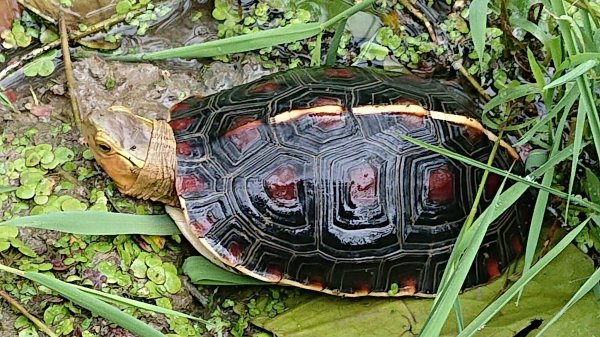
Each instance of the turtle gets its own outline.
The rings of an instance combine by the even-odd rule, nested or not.
[[[172,106],[169,120],[151,120],[134,114],[129,108],[118,106],[91,112],[83,122],[83,133],[96,160],[123,194],[163,203],[185,237],[200,253],[218,265],[269,283],[294,286],[340,296],[431,296],[436,293],[454,243],[473,204],[484,171],[412,143],[405,136],[444,148],[483,162],[487,161],[496,141],[500,144],[492,165],[518,172],[523,166],[515,149],[478,123],[478,106],[458,87],[448,82],[370,68],[338,67],[297,68],[268,75],[252,82],[204,97],[191,96]],[[515,203],[491,224],[463,287],[471,288],[497,278],[521,252],[527,226],[528,203]],[[487,178],[478,211],[490,204],[502,181],[501,177],[492,173]]]

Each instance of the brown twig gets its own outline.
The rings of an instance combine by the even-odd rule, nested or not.
[[[422,21],[428,32],[432,41],[438,46],[438,42],[437,37],[430,22],[428,20],[418,9],[414,7],[412,3],[408,0],[400,0],[400,2],[404,7],[408,9],[408,11],[418,19]]]
[[[0,297],[4,298],[5,300],[22,314],[25,316],[33,323],[42,331],[46,334],[51,337],[59,337],[51,329],[40,320],[36,317],[27,311],[18,301],[14,299],[7,293],[1,290],[0,291]]]
[[[491,98],[485,91],[481,86],[478,81],[469,74],[462,64],[462,62],[454,62],[453,67],[459,71],[462,75],[466,77],[471,84],[479,93],[487,101],[491,100]]]
[[[81,131],[81,122],[79,105],[75,93],[75,79],[74,79],[69,46],[69,40],[66,28],[66,22],[64,18],[64,14],[61,12],[59,15],[59,28],[61,44],[62,54],[63,54],[64,68],[70,100],[72,111],[73,116],[73,120],[80,131]]]

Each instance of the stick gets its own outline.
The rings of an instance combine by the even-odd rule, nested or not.
[[[58,337],[53,331],[40,320],[27,311],[18,301],[14,299],[7,293],[1,290],[0,291],[0,297],[4,298],[9,304],[16,308],[19,312],[25,316],[33,323],[42,331],[46,334],[51,337]]]
[[[64,18],[64,14],[60,11],[59,18],[59,30],[60,34],[61,46],[63,56],[64,64],[64,68],[71,105],[73,116],[73,120],[80,131],[81,131],[81,122],[79,106],[75,92],[75,82],[70,55],[69,44],[68,36],[66,28],[66,23]]]

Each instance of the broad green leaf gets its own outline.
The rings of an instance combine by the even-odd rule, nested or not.
[[[265,283],[256,279],[230,271],[224,269],[214,264],[202,256],[193,256],[186,259],[182,267],[185,274],[189,276],[192,283],[204,285],[265,285]]]
[[[546,323],[542,328],[536,335],[536,337],[541,337],[543,333],[556,323],[565,313],[568,310],[580,300],[587,294],[600,282],[600,268],[598,268],[586,281],[576,293],[563,308],[559,311],[549,320]]]
[[[593,68],[598,64],[598,60],[589,60],[579,65],[569,72],[555,80],[545,86],[543,90],[547,90],[564,84],[574,80],[578,77],[584,74]]]
[[[17,218],[0,223],[0,226],[32,227],[65,232],[76,234],[99,235],[141,234],[148,235],[172,235],[180,233],[171,218],[167,215],[144,215],[122,214],[105,212],[83,211],[72,211],[70,212],[57,212]]]
[[[559,242],[530,269],[524,272],[520,279],[515,282],[508,290],[501,295],[490,305],[479,314],[457,337],[464,337],[471,336],[489,321],[496,315],[501,312],[502,308],[518,293],[524,289],[520,304],[523,305],[527,296],[527,292],[534,286],[529,283],[541,272],[545,270],[546,274],[550,268],[546,268],[557,256],[564,255],[560,253],[574,247],[570,244],[575,238],[585,227],[590,220],[589,218],[570,232]],[[559,277],[566,275],[565,271],[556,271]],[[573,265],[565,265],[564,268],[572,268]],[[584,277],[587,277],[591,272],[588,271]],[[550,286],[546,282],[544,286]],[[541,307],[547,308],[544,304]],[[553,281],[560,283],[558,280]],[[524,288],[527,284],[528,288]]]
[[[487,12],[488,4],[489,0],[473,0],[469,8],[469,26],[472,36],[472,40],[474,45],[474,49],[477,54],[479,58],[479,62],[482,63],[483,59],[485,43],[485,35],[487,23]]]
[[[349,299],[321,295],[310,292],[303,292],[300,296],[293,298],[286,303],[289,310],[273,318],[259,317],[252,319],[254,323],[280,337],[311,337],[318,336],[337,337],[360,336],[378,337],[401,336],[414,336],[419,332],[432,304],[432,299],[414,298],[392,299],[371,298]],[[499,315],[485,325],[476,336],[495,337],[514,337],[516,333],[528,326],[534,318],[546,320],[564,304],[592,272],[593,268],[590,259],[571,244],[531,281],[524,291],[524,295],[518,307],[510,305],[501,310]],[[592,295],[586,295],[551,328],[547,336],[593,336],[600,328],[600,320],[595,319],[598,310]],[[470,322],[487,304],[494,300],[504,287],[506,279],[506,275],[492,283],[470,290],[460,295],[461,308],[466,322]],[[455,321],[451,318],[447,322],[441,335],[442,337],[456,336]]]

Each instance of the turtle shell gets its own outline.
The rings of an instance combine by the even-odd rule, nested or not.
[[[387,295],[389,288],[399,285],[398,295],[435,293],[456,238],[472,206],[483,171],[412,144],[400,136],[406,135],[486,163],[492,150],[494,137],[472,118],[476,115],[475,105],[459,90],[447,85],[410,76],[370,69],[342,68],[295,69],[271,75],[254,82],[202,98],[190,97],[173,107],[170,123],[177,142],[177,189],[187,220],[186,237],[208,257],[262,280],[342,295]],[[506,211],[491,225],[464,286],[471,287],[497,277],[521,251],[527,205],[517,203]],[[490,203],[503,179],[490,173],[480,205],[480,211]],[[495,157],[494,166],[506,169],[517,159],[514,150],[504,143]]]

